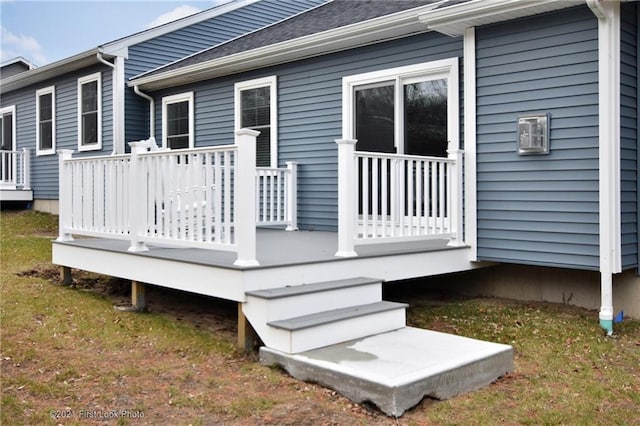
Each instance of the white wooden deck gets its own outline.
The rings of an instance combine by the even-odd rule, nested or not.
[[[129,241],[110,239],[80,239],[53,243],[53,263],[63,266],[90,271],[156,285],[243,302],[247,291],[274,288],[331,280],[351,278],[355,276],[371,276],[390,281],[434,275],[472,269],[478,266],[469,261],[469,247],[447,247],[448,240],[432,240],[359,246],[357,257],[343,258],[335,256],[338,246],[338,234],[334,232],[302,231],[289,232],[270,229],[258,229],[257,234],[257,256],[260,266],[246,267],[234,265],[236,256],[233,252],[155,245],[148,245],[149,250],[145,252],[129,252]]]

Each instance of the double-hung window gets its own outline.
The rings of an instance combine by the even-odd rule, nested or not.
[[[458,63],[457,58],[448,59],[345,77],[343,81],[343,131],[345,139],[357,139],[356,150],[413,155],[445,157],[450,143],[454,149],[458,147],[459,119]]]
[[[277,167],[277,93],[276,76],[241,82],[235,84],[235,129],[246,128],[259,131],[260,133],[256,141],[256,166],[261,167]]]
[[[163,147],[173,149],[194,148],[194,117],[193,108],[194,96],[192,91],[185,93],[163,97],[162,101],[163,133]]]
[[[55,87],[51,86],[36,91],[36,151],[37,155],[46,155],[55,154]]]
[[[78,79],[78,151],[100,150],[102,147],[102,104],[101,81],[101,73],[99,72]]]

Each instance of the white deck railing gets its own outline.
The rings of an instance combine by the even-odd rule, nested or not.
[[[296,229],[296,166],[292,163],[285,169],[255,169],[255,139],[257,132],[244,129],[236,132],[236,143],[232,145],[194,149],[147,151],[148,142],[131,142],[132,154],[83,158],[71,158],[71,151],[62,151],[60,158],[60,240],[69,240],[73,234],[131,240],[130,251],[145,251],[147,243],[162,243],[176,246],[233,251],[238,254],[235,264],[242,266],[257,266],[255,232],[256,225],[287,225],[287,229]]]
[[[21,151],[16,151],[0,150],[0,188],[11,189],[30,190],[30,150],[24,147]]]
[[[297,163],[288,161],[286,169],[278,168],[257,168],[256,212],[257,224],[260,226],[287,225],[287,230],[297,230]]]
[[[355,140],[339,140],[339,227],[339,247],[337,256],[356,256],[354,245],[404,241],[422,239],[450,239],[450,245],[462,245],[462,151],[451,152],[448,158],[361,152],[355,152]]]

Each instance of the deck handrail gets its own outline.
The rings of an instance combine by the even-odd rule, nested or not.
[[[357,256],[355,245],[430,239],[449,239],[449,245],[456,246],[463,245],[462,226],[462,150],[450,150],[448,157],[438,157],[355,151],[356,140],[336,140],[339,147],[338,159],[339,177],[338,211],[339,217],[339,247],[336,256],[343,257]]]
[[[20,190],[30,190],[30,151],[27,147],[20,150],[0,150],[0,187]]]
[[[130,143],[131,154],[73,158],[71,150],[60,150],[60,241],[73,240],[73,234],[130,240],[130,251],[146,251],[148,243],[231,251],[237,253],[236,266],[256,266],[256,225],[287,225],[287,229],[296,229],[296,163],[287,163],[287,168],[271,169],[255,168],[255,139],[259,132],[242,128],[235,133],[235,144],[193,149],[147,151],[150,145],[148,141]]]

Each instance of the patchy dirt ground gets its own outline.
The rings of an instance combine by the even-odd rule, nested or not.
[[[135,411],[135,407],[143,407],[144,418],[121,419],[122,424],[247,424],[306,425],[397,424],[397,420],[388,417],[369,404],[355,404],[333,391],[314,384],[299,382],[280,370],[263,367],[257,362],[257,354],[232,353],[208,358],[205,362],[194,362],[188,354],[178,351],[152,350],[153,343],[146,340],[145,336],[132,334],[132,338],[139,339],[140,353],[132,349],[114,350],[98,345],[90,350],[80,345],[61,345],[58,349],[63,364],[43,369],[39,362],[20,362],[6,358],[2,360],[3,376],[8,377],[16,374],[62,385],[66,389],[63,395],[52,395],[39,401],[25,395],[26,417],[31,424],[51,409],[52,401],[59,401],[54,414],[60,424],[95,422],[107,424],[112,422],[86,418],[86,413],[120,407]],[[153,286],[149,286],[146,293],[149,312],[163,314],[176,323],[183,323],[234,343],[236,338],[237,304],[222,300]],[[110,299],[114,305],[125,305],[129,300],[130,285],[126,281],[74,270],[71,289],[95,293]],[[60,270],[50,265],[41,265],[17,275],[45,279],[55,286],[60,286]],[[107,365],[122,365],[141,363],[149,367],[149,375],[132,368],[131,374],[113,374]],[[108,362],[103,365],[85,365],[96,351],[108,354]],[[79,419],[78,402],[85,402],[85,417]],[[21,397],[21,389],[11,386],[4,390]],[[133,313],[122,313],[119,321],[126,322],[126,315],[145,315]],[[45,314],[34,321],[47,321]],[[75,365],[84,365],[83,370]]]

